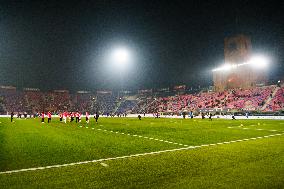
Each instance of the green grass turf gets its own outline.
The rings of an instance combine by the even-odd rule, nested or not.
[[[98,163],[94,163],[73,166],[0,175],[0,188],[49,188],[53,187],[80,188],[218,188],[284,188],[284,149],[283,135],[275,137],[208,147],[130,158],[106,161],[107,168]],[[39,119],[20,120],[16,119],[14,123],[10,123],[8,118],[0,118],[0,171],[5,171],[75,162],[120,156],[171,149],[181,148],[182,146],[147,139],[101,131],[97,128],[110,131],[117,131],[137,135],[156,138],[189,145],[200,145],[268,135],[284,132],[284,121],[272,120],[220,120],[214,119],[213,121],[196,119],[159,119],[145,118],[140,121],[135,118],[100,118],[98,125],[92,120],[87,129],[85,122],[68,124],[60,123],[55,117],[51,124],[41,124]],[[272,129],[278,132],[268,131]],[[241,128],[250,128],[245,130]],[[260,131],[256,129],[264,129]]]

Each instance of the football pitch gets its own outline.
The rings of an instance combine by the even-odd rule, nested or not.
[[[213,121],[197,119],[142,118],[141,122],[136,118],[100,118],[97,125],[93,119],[87,125],[83,119],[82,123],[61,123],[58,118],[53,118],[52,123],[40,123],[40,119],[13,119],[16,121],[11,123],[9,118],[0,118],[0,188],[284,188],[284,121],[276,120],[229,120],[213,119]]]

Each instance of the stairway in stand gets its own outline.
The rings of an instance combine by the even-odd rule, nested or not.
[[[276,87],[273,92],[271,96],[269,95],[267,99],[266,100],[265,104],[263,105],[261,109],[262,111],[266,109],[267,106],[274,97],[279,89],[280,89],[280,87]]]

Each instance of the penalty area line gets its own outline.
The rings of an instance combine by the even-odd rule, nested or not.
[[[135,154],[123,156],[108,158],[98,159],[96,160],[84,161],[72,163],[63,164],[46,166],[40,167],[28,168],[16,170],[6,171],[0,172],[0,174],[9,174],[21,172],[26,172],[31,171],[42,170],[47,169],[64,167],[77,165],[86,164],[92,163],[109,161],[111,160],[124,159],[136,157],[146,156],[156,154],[160,154],[162,153],[180,151],[194,149],[196,148],[209,147],[224,144],[226,145],[229,144],[236,142],[236,141],[241,142],[250,141],[258,139],[265,139],[264,138],[279,136],[284,135],[284,133],[279,133],[277,134],[265,136],[263,137],[255,137],[247,139],[238,140],[232,141],[219,142],[214,144],[205,144],[197,146],[192,146],[180,148],[165,150],[150,152]],[[101,165],[107,167],[108,165],[104,163],[101,163]]]

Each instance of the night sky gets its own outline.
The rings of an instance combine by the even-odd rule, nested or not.
[[[134,1],[58,1],[9,1],[0,1],[0,85],[13,85],[17,87],[36,87],[44,90],[61,89],[78,90],[117,89],[121,87],[126,89],[157,88],[183,84],[194,87],[212,85],[211,69],[221,64],[224,60],[224,37],[239,33],[248,34],[252,39],[253,53],[264,53],[271,57],[270,78],[276,80],[284,76],[284,23],[283,18],[284,6],[282,1],[259,1],[255,2],[245,1],[207,1],[164,1]],[[112,49],[117,46],[127,47],[131,51],[133,58],[128,68],[120,71],[116,68],[109,66],[106,60]]]

